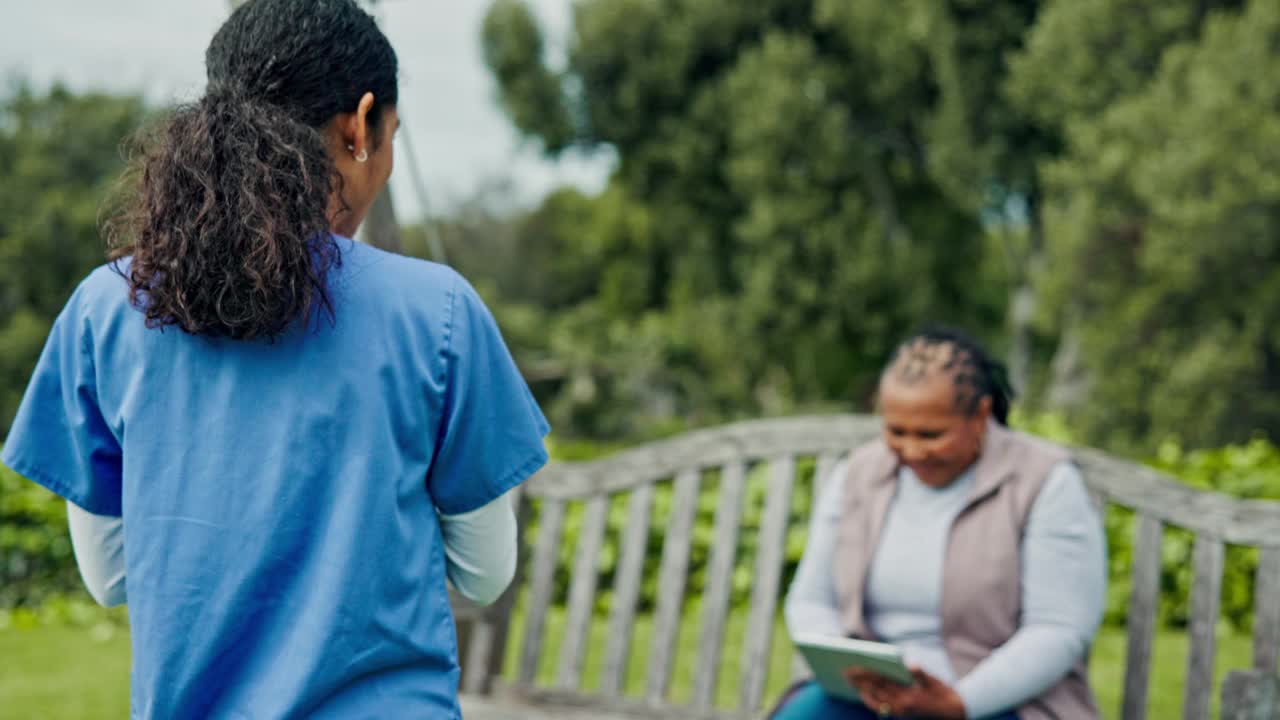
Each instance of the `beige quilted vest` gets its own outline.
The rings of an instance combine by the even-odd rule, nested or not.
[[[941,605],[943,642],[954,670],[961,678],[1018,630],[1021,607],[1020,574],[1020,540],[1031,508],[1054,465],[1069,458],[1066,450],[992,423],[986,435],[983,452],[976,466],[973,494],[951,527],[945,561]],[[898,462],[882,439],[855,449],[850,459],[834,569],[844,626],[851,636],[875,639],[865,622],[863,610],[864,585],[895,489]],[[1086,660],[1082,660],[1060,683],[1016,710],[1021,720],[1089,720],[1100,717],[1087,680]]]

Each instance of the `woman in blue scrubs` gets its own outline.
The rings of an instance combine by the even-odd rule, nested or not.
[[[508,585],[515,565],[515,519],[506,493],[546,463],[546,422],[514,364],[491,315],[468,282],[446,267],[378,251],[350,240],[391,172],[396,117],[397,57],[384,35],[352,0],[249,0],[217,32],[206,53],[208,84],[204,98],[175,110],[147,135],[136,158],[136,192],[109,225],[110,262],[86,277],[68,301],[51,332],[0,457],[11,469],[67,498],[77,558],[90,591],[105,604],[128,602],[133,644],[132,716],[136,718],[325,718],[458,717],[456,646],[445,580],[480,602],[492,601]]]

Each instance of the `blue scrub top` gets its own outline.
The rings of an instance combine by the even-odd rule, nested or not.
[[[109,267],[99,268],[80,285],[55,323],[0,456],[8,467],[93,513],[123,516],[133,658],[131,708],[135,718],[458,718],[456,639],[446,591],[445,558],[437,513],[456,514],[479,508],[523,481],[545,463],[547,423],[519,373],[488,310],[468,283],[447,267],[390,254],[339,237],[344,262],[329,277],[337,318],[300,323],[275,341],[239,341],[188,335],[174,328],[150,329],[128,300],[126,281]]]

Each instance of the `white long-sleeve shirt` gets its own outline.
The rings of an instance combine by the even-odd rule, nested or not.
[[[498,598],[514,577],[517,557],[517,524],[511,501],[506,494],[477,509],[457,515],[440,515],[448,579],[463,596],[480,604],[490,604]],[[98,603],[109,607],[127,602],[124,545],[125,536],[122,518],[91,514],[68,501],[68,519],[73,548],[83,581],[90,594]]]
[[[1018,632],[966,675],[958,679],[942,644],[940,611],[943,565],[950,526],[966,502],[974,479],[970,470],[944,488],[932,488],[920,482],[909,469],[900,469],[897,490],[869,571],[864,597],[868,624],[879,637],[902,648],[907,659],[954,686],[964,702],[969,717],[980,718],[1015,708],[1051,688],[1083,657],[1101,621],[1105,600],[1106,569],[1104,533],[1078,470],[1069,462],[1055,466],[1030,512],[1021,548],[1022,617]],[[789,631],[844,636],[833,570],[847,464],[841,461],[825,480],[811,520],[808,544],[784,605]]]
[[[91,514],[68,500],[67,507],[70,535],[79,570],[86,588],[95,601],[104,606],[111,607],[124,604],[126,600],[124,543],[122,518]]]

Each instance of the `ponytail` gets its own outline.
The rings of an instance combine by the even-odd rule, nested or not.
[[[319,131],[293,119],[282,109],[215,87],[197,103],[178,107],[141,145],[134,197],[108,231],[109,257],[129,282],[131,300],[144,312],[148,327],[175,325],[187,333],[247,339],[276,337],[298,318],[309,319],[314,308],[332,316],[334,307],[326,286],[327,272],[341,261],[337,246],[329,233],[328,202],[337,174]]]
[[[368,119],[375,134],[384,108],[397,103],[397,58],[373,18],[352,0],[250,0],[240,5],[214,36],[206,53],[208,92],[199,102],[180,106],[137,141],[122,202],[105,223],[109,259],[129,283],[131,301],[145,313],[148,327],[176,326],[185,332],[239,339],[274,338],[298,320],[308,321],[317,311],[333,320],[334,306],[327,284],[329,271],[341,263],[340,251],[330,232],[330,211],[344,209],[340,180],[321,129],[340,113],[353,112],[366,91],[376,98]]]

